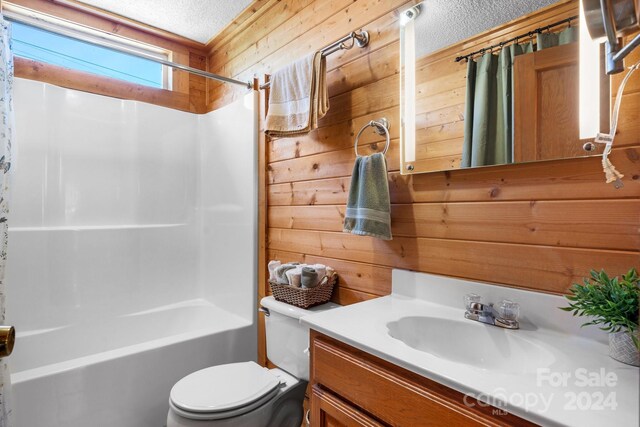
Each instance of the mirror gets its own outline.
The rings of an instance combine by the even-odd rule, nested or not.
[[[400,13],[401,74],[401,172],[407,174],[596,155],[602,153],[602,147],[590,143],[597,131],[607,132],[609,111],[609,81],[599,60],[602,55],[599,45],[593,44],[590,48],[596,58],[587,92],[580,92],[580,58],[587,58],[581,49],[587,44],[580,42],[580,5],[578,0],[489,0],[481,2],[466,0],[426,0]],[[591,95],[593,101],[579,103],[579,93]]]

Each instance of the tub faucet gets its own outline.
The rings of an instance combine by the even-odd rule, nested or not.
[[[464,297],[466,310],[464,316],[468,319],[508,329],[519,329],[518,317],[519,313],[519,305],[509,300],[504,300],[499,303],[497,311],[492,304],[483,304],[479,295],[473,294],[469,294]]]

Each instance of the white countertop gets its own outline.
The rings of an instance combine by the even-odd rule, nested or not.
[[[582,319],[577,320],[556,307],[567,305],[561,297],[418,273],[394,270],[393,291],[392,295],[304,317],[300,321],[313,329],[418,374],[476,398],[481,401],[500,407],[520,417],[545,426],[597,426],[636,427],[640,425],[640,385],[639,368],[620,363],[609,357],[605,334],[595,329],[579,328]],[[485,334],[484,328],[495,328],[497,334],[517,334],[517,338],[542,345],[541,365],[532,370],[517,373],[493,368],[484,368],[436,356],[428,352],[415,349],[388,334],[387,324],[410,316],[425,317],[467,322],[472,333]],[[521,302],[521,330],[507,330],[464,319],[462,295],[474,292],[490,299],[485,302],[495,302],[496,295]],[[500,346],[488,340],[486,351],[495,351],[498,359],[508,357]],[[455,340],[464,338],[448,335],[447,339]]]

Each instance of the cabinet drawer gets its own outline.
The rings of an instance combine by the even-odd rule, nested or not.
[[[384,425],[373,419],[366,414],[348,404],[327,391],[317,386],[312,388],[311,401],[311,425],[314,427],[384,427]]]
[[[492,426],[533,425],[526,421],[488,406],[480,406],[469,407],[463,402],[464,395],[456,391],[318,333],[313,331],[311,351],[311,380],[313,384],[329,390],[352,404],[365,410],[379,419],[394,426]]]

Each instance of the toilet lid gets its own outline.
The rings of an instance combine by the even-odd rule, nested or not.
[[[280,384],[280,380],[268,370],[253,362],[243,362],[216,366],[197,371],[183,378],[174,385],[170,394],[170,399],[173,406],[190,413],[212,413],[229,411],[246,406],[268,394],[274,393]]]

